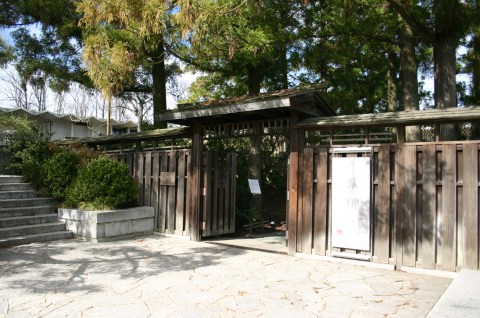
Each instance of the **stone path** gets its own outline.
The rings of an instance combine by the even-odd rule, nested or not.
[[[75,240],[68,240],[45,243],[38,243],[0,250],[0,317],[196,317],[410,317],[425,317],[449,284],[450,279],[369,268],[253,251],[155,236],[145,238],[96,244]]]

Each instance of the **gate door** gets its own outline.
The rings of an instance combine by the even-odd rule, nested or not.
[[[202,193],[200,205],[201,207],[201,223],[202,237],[233,233],[235,232],[236,180],[236,154],[232,153],[209,152],[204,153],[202,168]]]

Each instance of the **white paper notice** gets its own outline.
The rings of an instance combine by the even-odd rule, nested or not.
[[[332,160],[332,245],[336,247],[368,251],[370,250],[370,191],[371,193],[370,161],[370,157],[346,157],[338,158],[334,157]]]
[[[248,179],[249,186],[251,194],[261,194],[261,191],[258,179]]]

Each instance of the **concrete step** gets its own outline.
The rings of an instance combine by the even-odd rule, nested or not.
[[[50,214],[55,212],[55,207],[52,205],[46,205],[44,206],[19,207],[17,208],[0,208],[0,218],[20,217],[24,216],[28,216],[41,215]]]
[[[70,231],[57,231],[55,232],[43,233],[39,234],[25,235],[18,236],[6,238],[0,238],[0,247],[6,247],[39,242],[56,240],[69,239],[73,238],[73,233]]]
[[[12,191],[29,190],[33,190],[33,186],[31,184],[25,183],[0,183],[0,191]]]
[[[24,199],[8,199],[0,200],[0,209],[13,208],[27,207],[38,206],[43,206],[50,205],[55,206],[57,203],[55,199],[53,198],[26,198]]]
[[[14,217],[0,218],[0,228],[17,227],[15,226],[29,225],[38,224],[53,223],[58,222],[58,214],[40,214],[42,215],[26,216]]]
[[[64,231],[66,228],[64,223],[56,222],[57,223],[42,224],[26,225],[4,228],[0,228],[0,238],[6,238],[10,237],[23,236],[42,233],[53,232]]]
[[[0,184],[3,183],[21,183],[23,182],[23,178],[22,176],[10,175],[0,175]]]
[[[0,200],[17,199],[35,198],[36,196],[36,191],[32,190],[23,190],[21,191],[1,191],[0,194]]]

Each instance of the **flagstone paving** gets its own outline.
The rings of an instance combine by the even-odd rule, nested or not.
[[[0,250],[0,317],[202,317],[425,317],[450,283],[451,279],[364,267],[214,245],[157,236],[150,236],[142,238],[115,242],[93,243],[76,240],[67,240],[44,243],[37,243]]]

